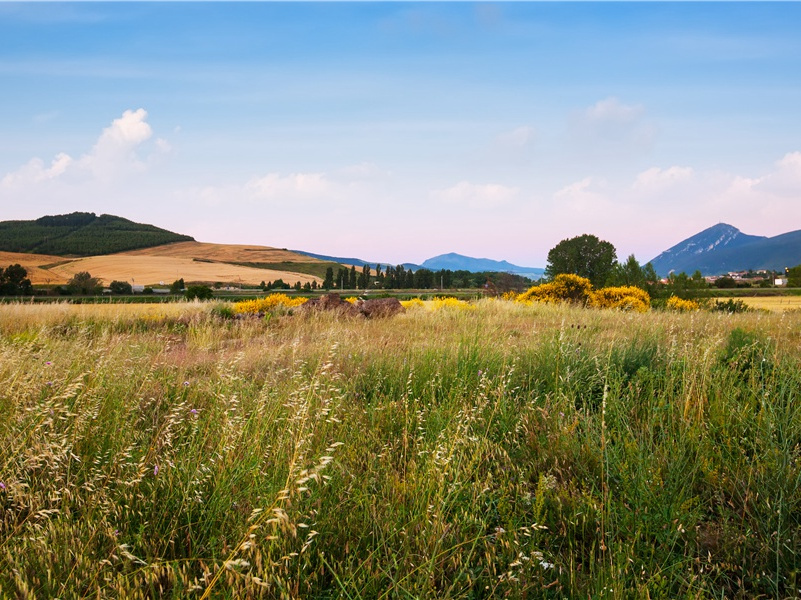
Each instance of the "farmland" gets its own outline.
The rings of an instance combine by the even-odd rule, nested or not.
[[[26,268],[33,284],[65,284],[78,272],[87,272],[103,281],[106,285],[115,280],[133,282],[145,285],[167,285],[180,278],[190,281],[207,282],[226,282],[257,285],[261,282],[282,279],[290,283],[321,282],[320,271],[324,275],[327,263],[285,250],[261,246],[215,244],[195,242],[179,242],[121,253],[77,258],[7,252],[0,252],[0,265],[19,264]]]
[[[5,597],[193,598],[497,598],[632,598],[797,597],[801,562],[801,313],[630,312],[484,300],[467,307],[457,302],[417,307],[390,319],[348,319],[282,310],[263,318],[226,319],[217,304],[179,303],[151,307],[3,305],[0,309],[0,585]]]

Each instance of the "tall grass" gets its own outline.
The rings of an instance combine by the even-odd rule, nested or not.
[[[801,595],[801,466],[801,333],[801,315],[631,313],[482,300],[474,310],[411,311],[388,320],[337,319],[327,314],[278,315],[270,319],[224,320],[202,305],[187,305],[176,314],[68,314],[57,307],[0,307],[0,589],[2,597],[57,598],[565,598],[789,598]]]

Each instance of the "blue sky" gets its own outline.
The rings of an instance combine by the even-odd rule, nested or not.
[[[621,259],[633,252],[642,262],[691,234],[723,220],[751,234],[772,235],[801,228],[801,3],[75,3],[0,4],[0,219],[24,219],[79,210],[112,213],[189,234],[202,241],[267,245],[393,262],[417,261],[449,251],[543,267],[548,250],[564,238],[590,232],[614,243]]]

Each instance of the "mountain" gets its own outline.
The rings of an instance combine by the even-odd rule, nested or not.
[[[443,269],[455,271],[462,270],[473,272],[507,272],[528,277],[541,277],[545,269],[516,266],[506,261],[499,261],[483,258],[475,258],[453,253],[449,253],[427,259],[422,264],[408,263],[401,263],[405,269],[415,271],[421,268],[437,271]],[[391,263],[378,263],[355,258],[336,257],[312,253],[298,250],[292,251],[315,258],[359,267],[369,264],[374,270],[377,264],[386,265]]]
[[[541,277],[544,273],[544,269],[540,268],[523,267],[512,264],[504,260],[500,261],[484,258],[475,258],[453,253],[449,253],[426,259],[420,267],[436,271],[441,269],[462,270],[473,272],[506,272],[531,277]]]
[[[732,271],[768,269],[781,271],[786,267],[801,264],[801,229],[772,237],[746,235],[733,226],[721,223],[690,237],[662,253],[651,261],[657,273],[662,276],[668,275],[671,271],[691,274],[698,269],[704,275],[717,275]]]
[[[0,251],[56,255],[61,256],[94,256],[156,246],[181,241],[194,241],[192,237],[178,234],[150,225],[137,223],[120,217],[104,214],[98,216],[93,213],[76,212],[64,215],[45,216],[31,221],[0,221]]]

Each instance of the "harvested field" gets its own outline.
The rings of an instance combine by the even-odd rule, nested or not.
[[[33,284],[57,284],[64,283],[67,281],[62,276],[41,267],[43,266],[70,260],[62,257],[47,255],[7,252],[0,252],[0,268],[4,268],[12,264],[19,264],[25,268],[28,272],[28,277]]]
[[[170,257],[179,258],[200,259],[231,263],[263,263],[300,262],[304,263],[323,262],[313,258],[286,250],[264,246],[203,243],[199,242],[181,242],[121,253],[121,255]]]
[[[261,269],[214,262],[200,262],[191,258],[182,258],[167,256],[158,256],[117,254],[76,259],[62,265],[52,267],[49,272],[67,280],[78,272],[87,271],[107,284],[114,280],[127,281],[134,281],[138,284],[151,285],[168,285],[181,277],[187,282],[232,282],[257,285],[262,281],[273,281],[280,278],[288,283],[320,281],[320,279],[307,274]]]

